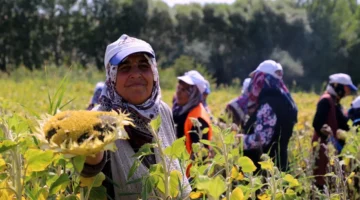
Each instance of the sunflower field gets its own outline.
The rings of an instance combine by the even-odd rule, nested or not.
[[[0,199],[107,199],[106,190],[100,185],[105,178],[101,173],[94,177],[88,178],[80,175],[86,156],[105,149],[113,149],[112,141],[128,138],[122,126],[132,124],[125,113],[95,113],[84,111],[91,99],[96,82],[106,80],[103,73],[79,69],[71,71],[58,68],[48,68],[43,72],[38,71],[30,72],[22,67],[11,74],[0,74]],[[213,141],[202,141],[194,146],[195,159],[190,160],[183,145],[183,138],[176,140],[173,145],[160,151],[163,156],[179,159],[183,167],[191,163],[192,188],[197,188],[184,199],[225,199],[229,200],[258,199],[360,199],[360,137],[353,129],[346,134],[346,145],[340,155],[335,155],[333,146],[329,145],[329,173],[325,175],[328,183],[323,191],[319,191],[313,184],[314,155],[313,151],[319,144],[311,144],[311,138],[313,134],[312,121],[315,112],[319,94],[296,91],[292,93],[299,110],[298,119],[288,148],[290,169],[287,173],[279,171],[270,158],[263,154],[260,164],[262,173],[254,173],[256,168],[253,162],[239,151],[241,144],[235,136],[230,124],[224,127],[214,126]],[[168,170],[165,162],[149,168],[149,183],[139,195],[142,199],[181,199],[179,178],[183,172]],[[223,117],[223,111],[227,103],[240,94],[240,87],[233,86],[213,89],[207,100],[214,118]],[[161,98],[170,106],[175,89],[164,89]],[[213,146],[214,155],[210,160],[199,159],[207,153],[203,145]],[[348,109],[353,97],[348,97],[342,101],[343,108]],[[158,190],[161,195],[152,198],[150,190]],[[155,136],[160,121],[156,121],[152,125]],[[146,153],[146,147],[139,150]],[[69,135],[70,131],[79,135]],[[90,142],[96,146],[89,148]],[[141,160],[141,151],[138,156]]]

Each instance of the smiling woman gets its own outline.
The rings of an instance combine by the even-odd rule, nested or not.
[[[157,136],[162,143],[156,148],[152,149],[154,154],[146,155],[132,177],[132,180],[139,179],[147,175],[151,165],[160,163],[161,159],[158,147],[163,149],[171,145],[176,138],[175,131],[170,108],[161,100],[161,94],[157,66],[154,52],[151,46],[145,41],[125,35],[122,35],[118,40],[108,45],[105,54],[104,63],[106,70],[106,81],[99,100],[100,104],[92,110],[101,111],[110,111],[114,110],[128,113],[130,118],[132,118],[135,126],[124,126],[130,140],[116,140],[117,152],[102,152],[93,157],[87,157],[82,176],[87,177],[92,177],[101,172],[103,172],[109,178],[102,184],[106,187],[108,196],[112,199],[138,199],[142,190],[142,182],[136,182],[128,185],[128,176],[136,159],[132,156],[145,144],[155,143],[154,135],[151,132],[149,123],[160,115],[161,123]],[[182,177],[182,196],[187,196],[191,189],[185,176]],[[166,159],[166,163],[170,163],[169,168],[172,170],[182,171],[177,160],[171,160]],[[120,194],[128,194],[125,196]]]

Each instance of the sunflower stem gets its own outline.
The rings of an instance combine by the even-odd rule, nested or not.
[[[150,131],[154,137],[156,142],[158,146],[159,151],[162,163],[164,171],[164,175],[165,193],[165,198],[168,198],[170,196],[169,193],[169,177],[170,179],[169,173],[166,162],[165,158],[167,157],[162,149],[161,141],[154,129],[151,126],[150,130],[152,131]]]
[[[22,194],[21,175],[21,168],[22,170],[21,161],[21,155],[19,152],[19,147],[17,146],[13,147],[15,148],[10,149],[10,152],[13,159],[12,162],[13,162],[12,165],[13,166],[12,170],[13,180],[15,188],[13,190],[17,191],[15,193],[17,199],[21,199]],[[16,140],[13,137],[12,133],[3,125],[0,128],[2,129],[6,138],[12,141]]]

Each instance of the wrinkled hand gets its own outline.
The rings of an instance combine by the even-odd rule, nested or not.
[[[327,136],[332,135],[333,135],[333,133],[330,126],[326,124],[325,123],[321,129],[320,128],[321,133],[322,133]]]

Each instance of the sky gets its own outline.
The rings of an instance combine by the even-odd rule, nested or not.
[[[173,6],[175,4],[183,4],[190,3],[194,2],[202,4],[209,3],[232,3],[236,1],[234,0],[162,0],[165,2],[170,6]]]

